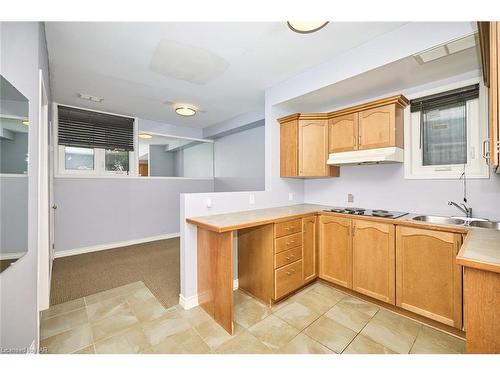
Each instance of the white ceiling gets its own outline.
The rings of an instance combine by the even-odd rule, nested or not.
[[[480,73],[480,57],[477,45],[476,46],[427,63],[421,64],[412,56],[394,62],[366,72],[288,101],[281,104],[282,109],[292,112],[319,112],[332,110],[379,97],[403,92],[408,89],[472,72]]]
[[[205,127],[263,107],[265,89],[296,74],[329,60],[346,51],[403,25],[403,23],[331,23],[317,33],[306,35],[291,32],[284,22],[252,23],[195,22],[157,23],[97,23],[45,22],[48,47],[53,101],[65,104],[135,116],[176,125]],[[193,117],[183,118],[175,114],[171,103],[189,103],[198,106],[202,111]],[[79,99],[77,92],[105,98],[101,104]]]

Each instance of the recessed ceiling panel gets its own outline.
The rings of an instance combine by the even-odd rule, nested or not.
[[[229,66],[229,64],[226,60],[206,49],[192,46],[174,41],[163,39],[158,45],[152,58],[150,68],[155,72],[165,76],[192,83],[203,85],[212,81],[224,73]]]

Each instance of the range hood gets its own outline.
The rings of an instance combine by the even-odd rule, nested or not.
[[[384,148],[380,148],[345,152],[330,153],[327,162],[328,165],[333,165],[337,166],[346,165],[374,164],[391,163],[400,163],[404,162],[404,154],[403,149],[396,147],[388,147]]]

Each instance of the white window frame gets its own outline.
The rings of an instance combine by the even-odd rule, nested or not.
[[[136,157],[136,150],[138,145],[137,134],[138,119],[134,116],[134,151],[129,151],[129,172],[111,171],[107,171],[105,168],[105,149],[101,148],[93,148],[94,152],[94,170],[67,170],[65,167],[65,148],[66,146],[58,144],[58,106],[60,105],[80,109],[130,118],[129,116],[113,113],[80,107],[59,103],[53,103],[54,132],[54,140],[56,156],[54,159],[55,165],[56,177],[68,177],[72,176],[83,177],[107,177],[120,178],[134,176],[138,176],[138,160]]]
[[[489,168],[486,160],[482,155],[482,148],[483,142],[488,136],[488,101],[487,90],[478,77],[470,80],[458,82],[423,92],[419,92],[407,96],[410,100],[416,98],[440,93],[446,91],[474,84],[479,84],[479,98],[466,101],[467,127],[467,163],[465,167],[465,172],[468,179],[480,179],[489,178]],[[423,159],[422,150],[420,147],[420,112],[411,113],[409,106],[405,110],[405,144],[404,161],[405,179],[456,179],[460,177],[464,171],[464,164],[431,166],[423,166]]]

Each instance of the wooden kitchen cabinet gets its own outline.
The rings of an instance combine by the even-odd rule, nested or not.
[[[335,111],[328,113],[329,123],[329,152],[332,153],[379,148],[392,147],[404,148],[404,109],[409,103],[408,99],[402,95],[398,95]]]
[[[392,104],[388,105],[362,111],[359,113],[358,148],[360,150],[376,148],[395,147],[404,148],[403,133],[403,119],[402,108]]]
[[[358,120],[359,116],[358,113],[351,113],[349,114],[343,115],[332,118],[329,121],[329,153],[344,152],[357,150],[358,144]]]
[[[500,354],[500,274],[470,267],[464,267],[464,310],[465,316],[464,325],[466,333],[466,352],[470,354]]]
[[[302,221],[303,232],[302,241],[302,249],[303,271],[303,278],[304,284],[313,280],[317,277],[317,261],[316,220],[316,216],[310,216],[312,217],[303,218]]]
[[[296,114],[278,119],[280,126],[280,177],[335,177],[339,176],[339,168],[332,166],[326,164],[328,157],[328,120],[326,114],[305,113],[301,114]]]
[[[457,264],[456,257],[462,242],[461,234],[402,226],[397,226],[396,235],[396,305],[405,309],[448,325],[461,329],[462,325],[462,267]]]
[[[352,288],[352,246],[351,227],[352,223],[350,219],[324,215],[319,217],[319,277],[323,279],[347,288]]]
[[[395,276],[395,226],[391,224],[361,220],[353,220],[352,229],[353,235],[352,244],[353,280],[352,282],[353,290],[390,304],[395,304],[395,285],[396,281]]]

